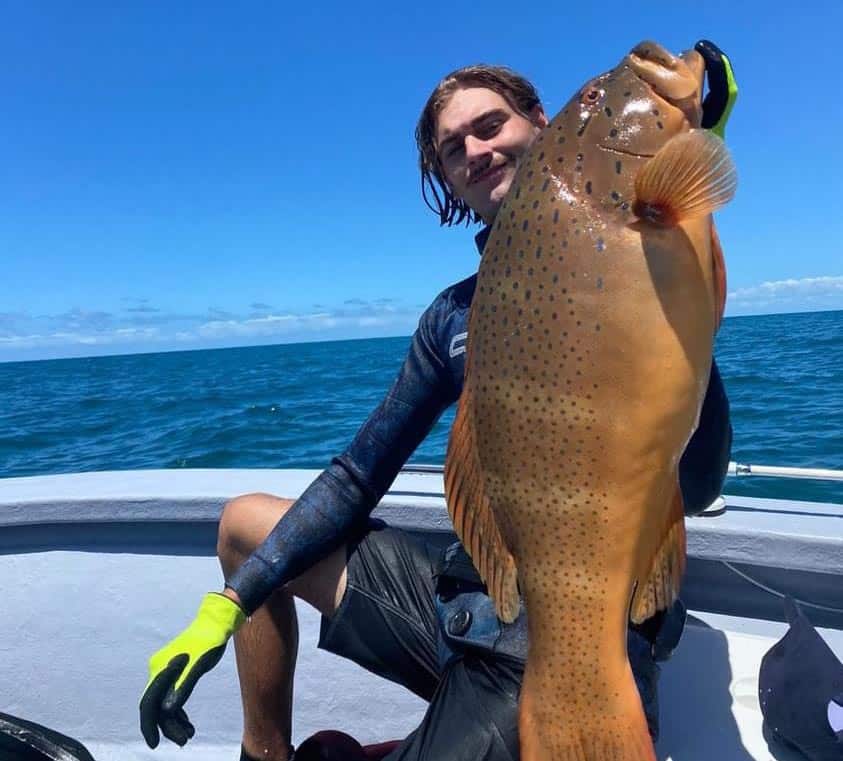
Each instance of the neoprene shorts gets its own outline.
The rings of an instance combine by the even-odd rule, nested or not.
[[[481,585],[459,580],[455,585],[442,561],[443,549],[414,534],[375,522],[357,543],[349,547],[347,590],[334,616],[322,618],[319,647],[351,660],[369,671],[404,686],[430,703],[420,724],[385,761],[518,761],[517,702],[524,667],[523,659],[499,651],[495,643],[500,641],[500,627]],[[630,658],[652,734],[657,734],[657,707],[656,690],[659,668],[650,655],[650,644],[634,631],[629,640]],[[489,618],[499,629],[496,636],[489,636]],[[472,628],[479,631],[472,639]]]

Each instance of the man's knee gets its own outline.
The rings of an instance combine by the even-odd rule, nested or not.
[[[291,506],[293,501],[262,493],[252,493],[236,497],[225,504],[221,514],[218,531],[217,552],[219,559],[224,565],[230,562],[238,564],[254,550],[266,537],[275,525]]]
[[[221,514],[218,532],[217,553],[223,572],[227,576],[238,568],[245,560],[264,540],[295,501],[263,493],[240,495],[226,503]],[[330,615],[336,609],[345,591],[346,577],[346,547],[344,545],[287,584],[287,589],[295,596],[303,599],[325,615]]]

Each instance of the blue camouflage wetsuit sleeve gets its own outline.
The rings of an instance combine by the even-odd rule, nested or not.
[[[449,321],[442,312],[448,307],[442,293],[423,314],[398,377],[385,397],[359,430],[348,448],[323,471],[279,521],[265,540],[227,581],[226,585],[238,594],[243,608],[249,614],[258,608],[275,589],[295,578],[345,543],[363,523],[388,489],[401,468],[447,407],[456,401],[460,390],[436,349],[436,328]]]
[[[364,521],[386,492],[402,466],[448,406],[457,400],[462,390],[468,315],[476,284],[476,274],[442,292],[421,317],[408,354],[395,383],[343,453],[315,480],[282,518],[263,543],[225,583],[237,593],[247,613],[256,610],[274,589],[292,580],[334,551],[364,526]],[[732,438],[728,402],[717,367],[714,362],[698,426],[680,462],[679,473],[686,514],[692,515],[704,510],[719,494],[726,474]],[[486,229],[477,236],[478,250],[482,250]]]

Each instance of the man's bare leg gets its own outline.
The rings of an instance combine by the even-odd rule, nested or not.
[[[331,615],[341,600],[346,586],[346,550],[345,545],[283,588],[275,591],[234,636],[236,658],[244,715],[243,747],[247,754],[262,761],[287,761],[291,745],[293,681],[298,645],[298,627],[293,597],[300,597],[325,615]],[[238,497],[226,504],[221,518],[217,551],[224,575],[228,578],[265,538],[293,502],[265,494],[251,494]]]

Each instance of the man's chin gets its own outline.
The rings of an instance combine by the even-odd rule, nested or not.
[[[487,207],[489,210],[489,218],[494,218],[498,212],[508,192],[511,185],[511,181],[507,181],[500,184],[491,192]]]
[[[514,168],[510,168],[504,175],[500,181],[491,192],[491,197],[499,204],[503,202],[513,183],[515,174]]]
[[[507,173],[497,185],[489,191],[488,195],[483,199],[478,199],[475,204],[470,204],[480,215],[487,223],[494,219],[508,192],[512,184],[513,177],[511,173]]]

